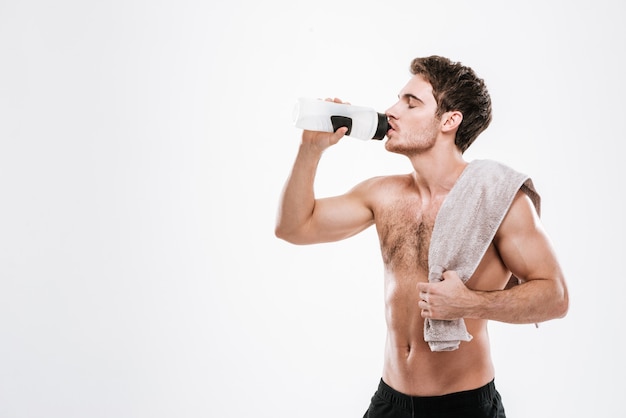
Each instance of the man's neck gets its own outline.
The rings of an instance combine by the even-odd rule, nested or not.
[[[426,198],[446,194],[450,191],[465,168],[469,164],[462,157],[461,152],[449,153],[438,155],[432,151],[428,153],[412,156],[410,159],[414,169],[413,178],[420,194]]]

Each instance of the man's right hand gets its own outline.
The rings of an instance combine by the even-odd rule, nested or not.
[[[346,133],[348,131],[348,127],[342,127],[333,133],[325,132],[312,131],[304,130],[302,134],[302,145],[313,147],[321,153],[322,152],[331,146],[336,144]]]
[[[338,129],[333,133],[304,130],[302,134],[302,144],[315,147],[320,153],[339,142],[340,139],[345,135],[348,130],[347,126]],[[337,98],[332,99],[328,98],[325,101],[337,103],[342,103],[349,104],[348,102],[344,102]]]

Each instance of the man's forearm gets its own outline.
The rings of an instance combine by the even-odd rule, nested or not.
[[[558,280],[532,280],[506,290],[492,291],[474,291],[476,298],[474,305],[468,311],[466,317],[495,320],[500,322],[520,324],[537,323],[562,317],[566,314],[568,304],[566,290],[560,285]]]

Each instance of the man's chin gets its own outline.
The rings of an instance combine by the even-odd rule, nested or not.
[[[406,149],[399,144],[394,140],[392,139],[388,139],[385,143],[385,149],[389,152],[405,155],[407,151]]]

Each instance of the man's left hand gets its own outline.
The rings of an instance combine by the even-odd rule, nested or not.
[[[431,283],[418,283],[418,287],[420,300],[418,304],[421,310],[421,317],[442,320],[453,320],[465,317],[468,308],[474,305],[476,296],[474,292],[466,287],[456,271],[449,270],[443,273],[441,282]]]

